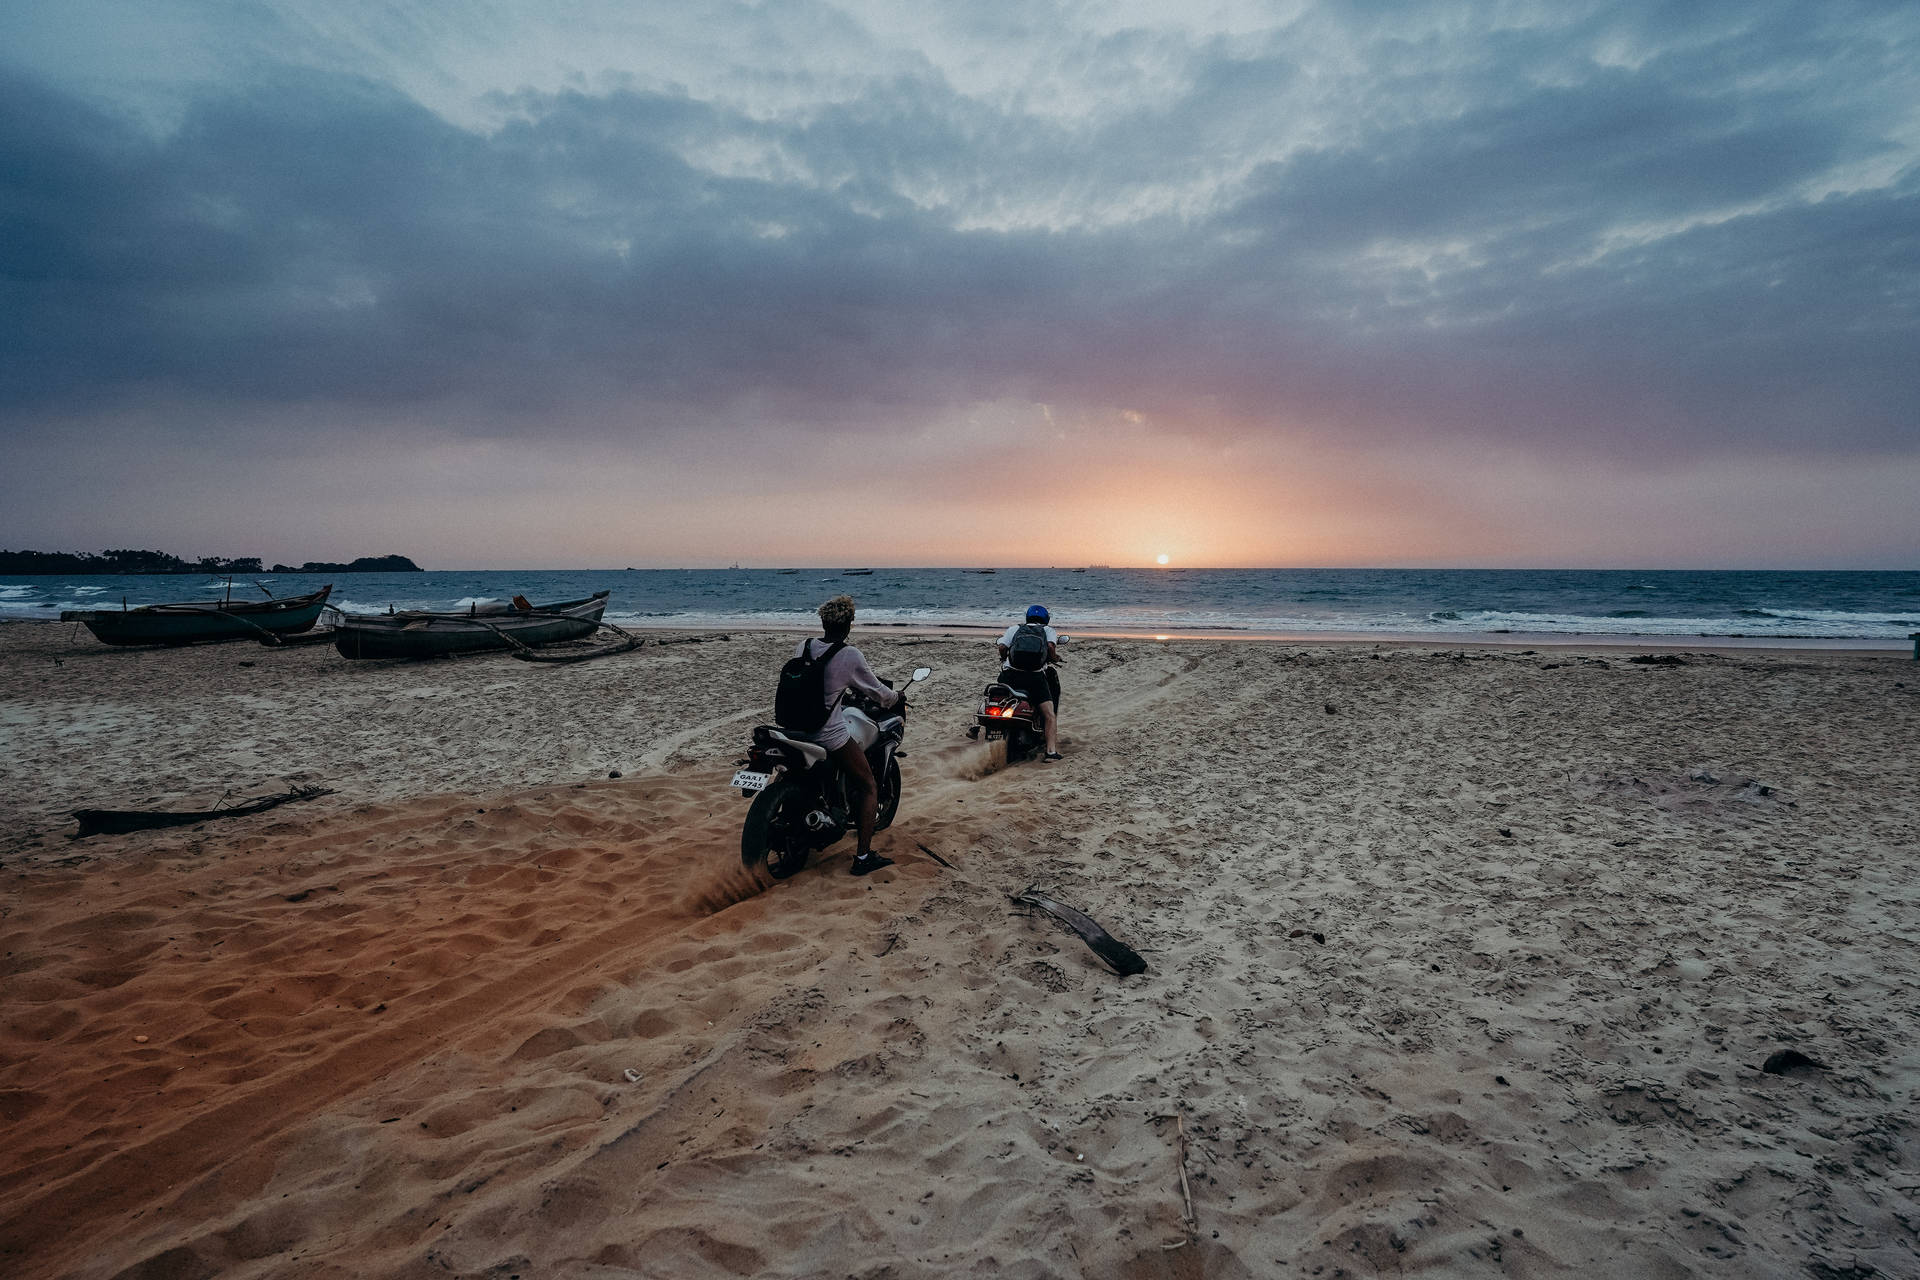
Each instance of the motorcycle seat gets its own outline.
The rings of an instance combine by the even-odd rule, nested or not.
[[[756,727],[754,734],[755,740],[762,743],[777,742],[788,745],[798,752],[809,767],[819,764],[827,758],[827,750],[818,744],[799,737],[792,736],[775,726],[762,725]]]

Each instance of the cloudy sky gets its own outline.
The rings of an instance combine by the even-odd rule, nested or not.
[[[1188,564],[1920,567],[1920,4],[1900,3],[1047,3],[1042,0],[729,3],[15,0],[0,15],[0,546],[319,558],[400,552],[433,567],[896,563]]]

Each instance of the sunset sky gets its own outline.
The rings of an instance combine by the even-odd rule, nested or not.
[[[443,3],[12,0],[0,22],[0,547],[323,558],[402,552],[433,568],[820,564],[1122,564],[1398,565],[1920,568],[1920,4],[1902,3],[821,3]]]

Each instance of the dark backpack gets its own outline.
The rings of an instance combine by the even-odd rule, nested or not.
[[[811,650],[810,641],[802,651],[783,666],[778,680],[775,702],[775,720],[779,727],[800,732],[814,732],[823,727],[829,717],[825,702],[825,676],[828,663],[837,652],[845,647],[844,642],[831,642],[818,657],[808,657]]]
[[[1014,669],[1024,671],[1040,671],[1047,665],[1048,645],[1044,626],[1028,623],[1018,627],[1009,645],[1007,664]]]

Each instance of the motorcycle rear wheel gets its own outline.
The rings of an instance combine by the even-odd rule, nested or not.
[[[792,779],[780,778],[761,791],[750,804],[742,831],[741,850],[743,865],[750,871],[763,865],[774,879],[786,879],[805,867],[812,847],[812,838],[804,819],[811,806],[805,789]]]
[[[897,759],[890,758],[883,776],[877,780],[878,793],[875,831],[886,830],[891,824],[897,812],[901,793],[901,774]]]

